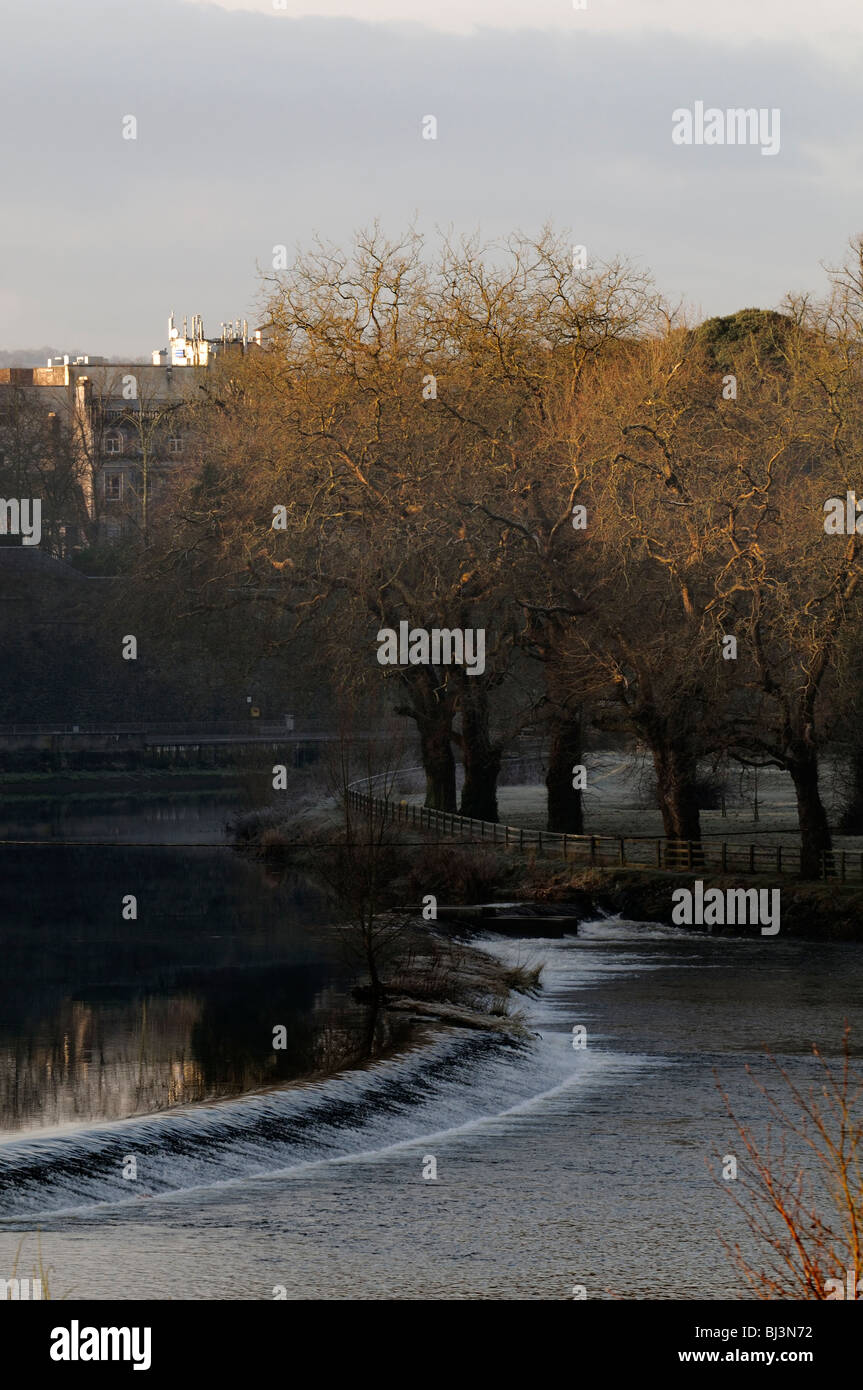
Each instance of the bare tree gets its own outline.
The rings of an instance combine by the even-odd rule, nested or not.
[[[839,1066],[831,1066],[814,1047],[813,1052],[821,1068],[821,1085],[804,1092],[787,1072],[771,1057],[781,1092],[778,1096],[762,1082],[752,1079],[766,1105],[770,1120],[764,1140],[758,1138],[750,1125],[740,1120],[728,1095],[720,1088],[726,1111],[734,1125],[746,1156],[735,1183],[715,1178],[742,1215],[754,1243],[751,1251],[723,1240],[727,1253],[758,1298],[822,1300],[845,1296],[846,1281],[853,1277],[855,1288],[863,1279],[863,1122],[860,1115],[863,1081],[853,1073],[848,1031],[846,1027]]]

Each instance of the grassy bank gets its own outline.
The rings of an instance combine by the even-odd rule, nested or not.
[[[781,937],[815,940],[863,940],[863,887],[829,882],[807,882],[791,879],[775,880],[766,875],[748,877],[691,873],[642,872],[610,869],[573,871],[559,867],[534,865],[526,870],[518,892],[541,902],[578,902],[585,916],[608,912],[627,919],[671,923],[673,889],[691,886],[697,877],[709,888],[779,888],[781,895]],[[759,928],[734,927],[714,928],[718,935],[760,934]]]
[[[582,921],[611,913],[627,919],[671,923],[674,888],[691,887],[697,877],[708,888],[779,888],[781,895],[781,936],[814,940],[863,940],[863,886],[835,881],[808,882],[788,876],[712,874],[695,870],[689,872],[581,867],[529,853],[455,840],[444,844],[424,833],[391,826],[387,833],[400,863],[387,888],[389,903],[418,904],[426,894],[434,894],[440,904],[463,905],[500,900],[563,904]],[[325,843],[327,830],[338,828],[338,811],[323,812],[319,806],[306,820],[278,824],[275,817],[247,818],[237,841],[273,866],[296,849],[298,827],[314,826],[313,836]],[[718,933],[739,935],[748,931],[745,927],[715,928]],[[314,855],[325,851],[309,848],[308,868],[314,869]]]

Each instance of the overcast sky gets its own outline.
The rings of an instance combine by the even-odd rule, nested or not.
[[[201,313],[211,335],[225,318],[255,317],[259,266],[270,268],[273,245],[305,243],[314,232],[341,243],[375,217],[396,234],[415,216],[420,229],[480,230],[489,238],[552,221],[598,259],[621,253],[654,272],[660,288],[706,315],[775,304],[788,289],[823,289],[822,262],[839,260],[849,237],[861,231],[863,4],[855,0],[590,0],[580,12],[569,0],[300,0],[227,0],[218,5],[198,0],[0,0],[0,349],[52,344],[94,353],[139,355],[165,343],[167,315]],[[757,147],[681,147],[671,143],[672,111],[698,102],[717,107],[754,106],[781,110],[781,153],[765,158]],[[422,140],[422,117],[437,117],[438,140]],[[137,140],[123,140],[123,119],[137,119]]]

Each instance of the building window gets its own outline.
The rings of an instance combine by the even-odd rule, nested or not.
[[[182,437],[177,435],[171,435],[168,440],[168,449],[170,454],[178,454],[182,453]]]
[[[120,501],[122,497],[122,474],[118,473],[110,473],[105,475],[105,501]]]
[[[105,439],[105,452],[109,454],[120,454],[122,451],[122,437],[118,434],[108,434]]]

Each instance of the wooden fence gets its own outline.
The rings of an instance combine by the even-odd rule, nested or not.
[[[619,867],[644,870],[655,869],[694,873],[762,874],[800,876],[802,851],[796,847],[727,841],[708,837],[697,842],[669,840],[663,837],[590,835],[579,835],[515,827],[479,820],[410,803],[372,795],[367,789],[370,778],[348,788],[348,803],[356,810],[378,814],[391,821],[420,830],[433,830],[472,842],[483,842],[513,850],[557,857],[588,867]],[[863,881],[863,852],[836,850],[821,856],[820,877],[840,881]]]

